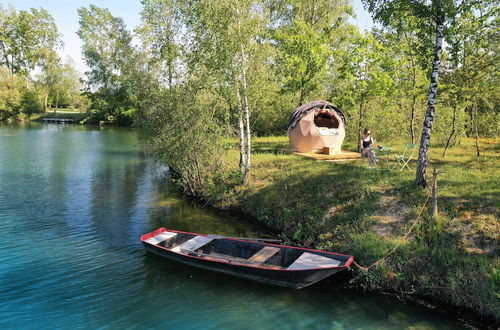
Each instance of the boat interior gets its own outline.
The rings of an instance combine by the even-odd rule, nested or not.
[[[165,231],[146,240],[146,242],[163,247],[175,252],[195,256],[206,259],[218,261],[223,261],[236,264],[274,269],[282,269],[293,270],[326,268],[342,266],[348,261],[349,256],[338,255],[334,255],[324,252],[303,250],[294,248],[271,245],[248,241],[233,240],[218,236],[199,236],[194,234],[180,233]]]

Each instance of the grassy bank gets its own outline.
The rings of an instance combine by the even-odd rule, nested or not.
[[[32,121],[37,121],[41,122],[43,118],[49,117],[50,118],[65,118],[74,119],[74,121],[78,123],[79,122],[87,117],[89,115],[85,112],[81,113],[74,109],[60,109],[56,111],[50,111],[39,113],[38,113],[31,115],[29,119]]]
[[[366,159],[347,163],[315,161],[279,151],[289,146],[286,137],[258,138],[254,140],[253,165],[249,184],[212,197],[216,207],[242,210],[281,233],[283,239],[290,243],[354,255],[359,264],[367,266],[386,256],[393,247],[400,244],[395,252],[367,272],[355,269],[352,284],[364,289],[392,291],[429,297],[473,310],[479,315],[494,316],[498,321],[500,282],[498,244],[500,228],[498,211],[500,183],[499,158],[500,140],[481,140],[482,155],[476,158],[473,141],[465,138],[461,144],[449,150],[446,159],[441,156],[443,149],[439,146],[432,146],[430,153],[431,167],[436,166],[442,173],[439,178],[439,218],[436,223],[429,214],[430,207],[426,207],[423,216],[409,236],[405,236],[426,198],[428,190],[417,190],[413,187],[415,163],[411,164],[412,171],[387,171],[366,169]],[[236,147],[227,154],[228,164],[237,164],[238,155]],[[390,143],[393,147],[404,143]]]

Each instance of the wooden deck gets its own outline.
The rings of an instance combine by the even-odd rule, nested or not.
[[[305,157],[317,160],[328,161],[350,161],[358,159],[362,158],[361,157],[360,153],[356,152],[349,151],[343,150],[339,153],[338,154],[330,155],[319,153],[305,153],[293,152],[287,149],[281,149],[281,151],[296,154]]]
[[[341,261],[335,259],[322,256],[305,252],[301,256],[294,261],[287,269],[290,270],[297,270],[310,269],[323,268],[336,267],[340,265]]]
[[[52,118],[46,117],[41,119],[44,121],[42,122],[47,123],[54,123],[61,124],[70,123],[74,123],[75,120],[72,118]]]
[[[265,262],[273,256],[278,252],[281,250],[278,248],[273,247],[269,246],[266,246],[263,248],[247,260],[250,261],[248,262],[261,264]]]

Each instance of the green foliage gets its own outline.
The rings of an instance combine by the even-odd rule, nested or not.
[[[80,28],[77,32],[83,42],[83,52],[85,60],[91,70],[85,73],[87,78],[86,83],[87,94],[92,103],[92,122],[104,121],[109,124],[126,125],[131,125],[140,102],[138,89],[144,89],[149,90],[148,86],[140,85],[152,75],[144,70],[146,60],[142,54],[133,48],[131,34],[126,28],[122,19],[113,16],[108,9],[100,8],[91,4],[88,9],[82,8],[78,9]],[[156,84],[152,83],[153,89]]]
[[[335,51],[335,45],[339,43],[348,31],[345,23],[346,17],[350,10],[349,5],[344,1],[316,1],[312,3],[308,1],[288,1],[271,1],[267,4],[272,14],[274,20],[272,26],[277,26],[272,31],[272,38],[277,50],[275,69],[282,81],[281,93],[293,96],[299,91],[299,95],[296,106],[302,104],[308,96],[316,94],[321,90],[328,62]]]
[[[12,118],[17,118],[21,115],[25,114],[28,118],[32,114],[42,111],[39,94],[32,84],[27,83],[26,78],[10,72],[6,66],[0,66],[0,121]]]
[[[0,6],[0,108],[1,114],[0,119],[27,117],[29,119],[32,114],[46,109],[52,99],[54,99],[53,104],[59,104],[59,98],[65,106],[73,106],[84,103],[80,96],[79,77],[75,70],[67,64],[62,65],[56,52],[62,44],[56,25],[52,16],[44,9],[17,10],[10,8],[6,10]],[[36,79],[31,78],[36,71]],[[43,109],[39,107],[43,104]]]
[[[179,184],[187,194],[198,197],[213,198],[230,187],[234,174],[228,170],[223,158],[225,147],[223,137],[227,133],[225,125],[216,118],[211,102],[201,103],[191,97],[189,86],[183,86],[184,88],[175,95],[172,101],[172,94],[166,99],[160,96],[161,108],[151,109],[152,113],[156,119],[157,123],[151,123],[150,129],[152,134],[147,143],[152,153],[162,164],[167,164]],[[210,99],[208,94],[205,100]]]
[[[23,111],[28,117],[29,118],[32,114],[37,113],[42,111],[42,107],[39,100],[39,97],[36,91],[32,90],[27,90],[24,94],[23,92],[20,102],[20,107]]]
[[[137,30],[143,43],[143,48],[147,49],[151,57],[149,62],[152,67],[156,68],[161,72],[161,76],[166,76],[169,88],[172,88],[176,77],[176,61],[179,56],[180,50],[176,43],[175,39],[179,32],[179,13],[176,9],[175,2],[171,0],[167,1],[161,0],[142,0],[143,8],[141,15],[142,24]]]
[[[294,93],[300,90],[300,98],[297,104],[302,104],[305,97],[311,92],[319,88],[319,79],[326,69],[326,65],[331,52],[328,35],[323,34],[318,35],[314,29],[305,22],[297,18],[291,25],[276,31],[274,38],[277,43],[279,52],[277,65],[283,81],[282,93]]]
[[[6,10],[0,6],[0,65],[4,65],[13,73],[28,75],[43,59],[47,50],[55,50],[60,44],[58,31],[53,18],[45,9],[38,9],[32,8],[28,11],[21,10],[17,11],[12,7]]]

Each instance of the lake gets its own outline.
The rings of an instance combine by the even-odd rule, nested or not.
[[[351,291],[332,291],[322,283],[300,290],[275,287],[226,276],[174,263],[145,252],[139,238],[143,234],[162,226],[181,231],[252,237],[270,235],[263,228],[248,220],[208,209],[184,199],[169,182],[167,170],[142,154],[137,130],[35,123],[0,124],[0,328],[5,329],[252,329],[458,329],[465,327],[453,318],[415,304],[404,303],[395,298],[364,294]]]

